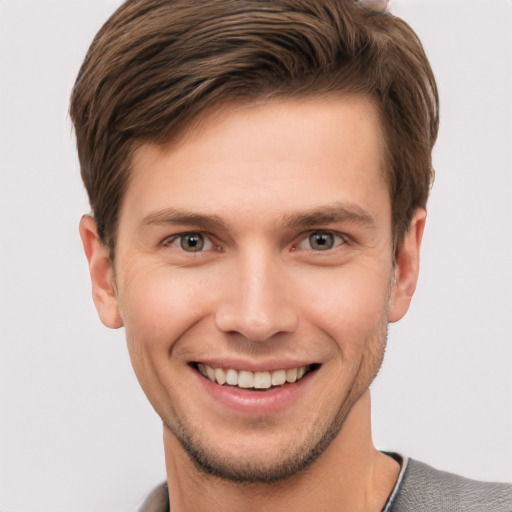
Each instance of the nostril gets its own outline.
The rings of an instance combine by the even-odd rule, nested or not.
[[[247,311],[248,308],[225,305],[216,312],[216,322],[218,329],[227,334],[239,334],[249,341],[256,342],[264,342],[269,340],[279,333],[289,333],[295,330],[297,323],[297,316],[291,308],[284,304],[280,306],[271,305],[264,310],[260,308],[258,312],[257,308]]]

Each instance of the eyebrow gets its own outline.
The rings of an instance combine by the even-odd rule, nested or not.
[[[369,229],[375,228],[375,220],[371,214],[356,204],[336,203],[285,215],[278,223],[282,228],[289,229],[318,227],[323,225],[342,222],[356,224]],[[230,225],[219,216],[214,214],[204,214],[176,208],[168,208],[150,213],[141,220],[140,227],[170,225],[186,225],[193,226],[201,230],[228,230]]]
[[[281,224],[286,228],[311,227],[342,222],[346,222],[359,225],[369,229],[375,228],[376,224],[374,217],[368,212],[356,204],[336,203],[311,209],[303,212],[293,213],[285,216]]]
[[[203,214],[197,213],[186,210],[173,208],[166,209],[152,212],[143,218],[140,224],[141,229],[147,226],[178,225],[190,225],[204,230],[223,229],[227,229],[227,223],[217,215]]]

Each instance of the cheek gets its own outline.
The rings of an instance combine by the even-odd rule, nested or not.
[[[200,319],[208,315],[210,306],[205,291],[210,285],[200,276],[192,280],[185,269],[172,269],[162,266],[144,267],[134,266],[123,274],[123,281],[119,287],[119,306],[125,326],[127,345],[133,368],[141,386],[156,411],[163,417],[169,414],[168,408],[173,406],[164,398],[174,393],[172,386],[186,369],[186,365],[176,365],[170,355],[178,353],[179,361],[187,361],[180,343],[181,336],[188,330],[194,327]]]
[[[327,333],[346,349],[353,345],[354,350],[358,350],[366,337],[372,334],[376,328],[381,326],[383,317],[385,318],[389,300],[389,294],[391,274],[382,268],[374,268],[362,266],[358,268],[340,268],[335,271],[326,272],[318,275],[306,285],[305,279],[298,285],[302,290],[301,296],[306,299],[303,308],[303,316],[309,316],[309,322],[315,324]]]
[[[163,266],[157,266],[153,268],[134,268],[125,274],[125,279],[119,291],[119,305],[129,343],[135,343],[145,345],[147,349],[168,351],[181,334],[193,325],[201,318],[208,314],[211,307],[211,301],[206,292],[210,289],[216,289],[208,276],[196,275],[194,279],[190,279],[191,269],[173,269]]]

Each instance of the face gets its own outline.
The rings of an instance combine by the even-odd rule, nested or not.
[[[172,437],[178,440],[195,462],[208,472],[239,481],[272,481],[302,470],[331,444],[352,407],[374,378],[383,357],[387,323],[405,313],[393,260],[390,198],[383,174],[382,143],[377,113],[371,101],[364,98],[314,98],[305,100],[278,100],[256,106],[224,109],[209,118],[177,144],[164,148],[146,144],[135,152],[131,179],[120,213],[114,270],[105,268],[96,301],[102,320],[113,328],[124,324],[133,366],[142,387]]]

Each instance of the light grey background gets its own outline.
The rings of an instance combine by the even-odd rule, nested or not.
[[[131,510],[151,487],[165,478],[160,425],[133,377],[124,343],[124,332],[107,330],[98,321],[90,296],[90,285],[77,231],[79,217],[89,209],[80,181],[71,127],[67,114],[68,97],[79,66],[96,30],[120,2],[112,0],[0,0],[0,512],[125,512]],[[511,0],[394,0],[393,11],[408,21],[422,37],[439,83],[442,105],[442,125],[435,156],[437,178],[430,202],[419,286],[411,311],[403,321],[391,327],[387,359],[373,387],[375,441],[380,448],[402,452],[439,467],[479,479],[512,480],[512,338],[509,321],[512,314],[511,113]]]

